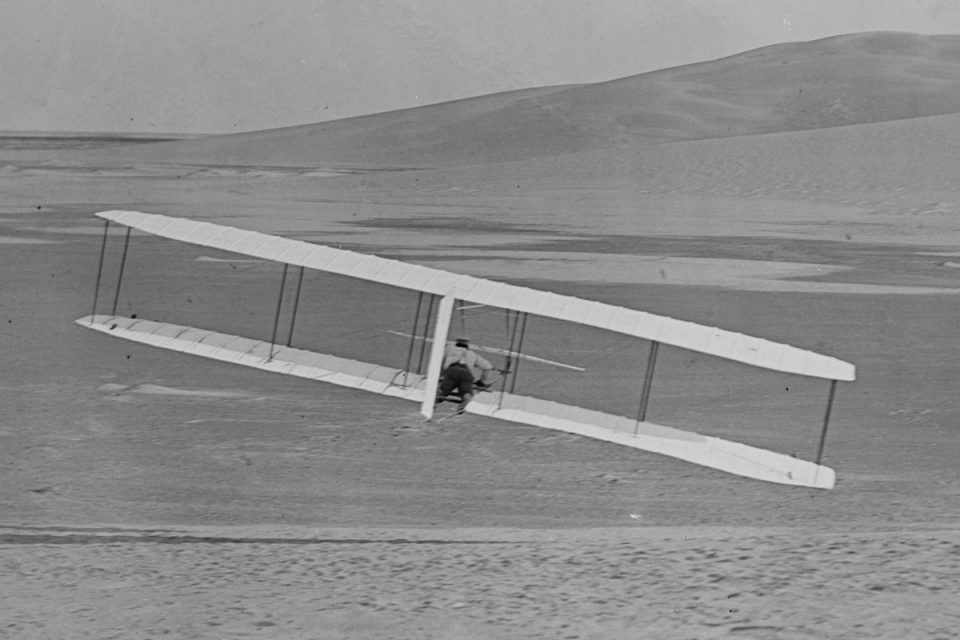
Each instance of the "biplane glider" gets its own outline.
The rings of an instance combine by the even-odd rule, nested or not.
[[[92,313],[77,320],[78,324],[110,335],[158,347],[255,368],[335,384],[417,402],[425,419],[433,418],[444,348],[457,302],[509,310],[515,318],[507,352],[516,358],[522,354],[528,316],[541,316],[594,327],[649,341],[650,347],[636,416],[631,418],[514,393],[516,380],[492,393],[478,394],[466,409],[469,413],[576,434],[656,453],[746,477],[785,484],[828,489],[835,485],[835,470],[820,464],[837,382],[855,380],[855,366],[835,358],[764,339],[645,312],[287,238],[200,221],[132,211],[106,211],[95,214],[105,221]],[[131,229],[161,237],[284,264],[281,297],[289,266],[300,267],[290,332],[291,340],[304,269],[320,270],[418,292],[417,321],[426,306],[427,328],[432,320],[432,335],[411,333],[406,366],[399,369],[297,348],[277,340],[280,305],[279,300],[269,341],[117,314],[117,304]],[[736,442],[648,422],[647,410],[658,351],[661,345],[695,351],[761,368],[829,380],[829,391],[815,463]],[[112,313],[96,313],[109,226],[113,222],[127,227]],[[411,359],[415,339],[430,350],[425,373],[412,370]]]

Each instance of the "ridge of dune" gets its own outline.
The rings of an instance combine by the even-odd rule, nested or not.
[[[873,32],[839,36],[808,42],[777,44],[724,58],[595,83],[532,88],[371,115],[277,129],[150,144],[104,153],[104,157],[127,162],[174,162],[233,165],[430,167],[520,160],[607,148],[635,147],[646,143],[706,139],[816,129],[960,112],[960,35],[919,35],[896,32]]]

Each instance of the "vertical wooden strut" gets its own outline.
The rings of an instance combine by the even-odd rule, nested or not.
[[[104,230],[102,242],[99,255],[99,259],[92,308],[90,324],[93,325],[96,311],[98,297],[102,276],[105,254],[105,249],[107,241],[110,222],[107,218],[104,221]]]
[[[127,226],[117,282],[111,315],[116,317],[124,270],[127,257],[131,232],[131,228]]]
[[[660,342],[654,341],[651,343],[641,395],[634,433],[636,435],[639,428],[639,423],[646,420],[647,411],[658,352]]]
[[[425,323],[423,331],[420,351],[418,359],[417,373],[422,373],[423,371],[424,358],[426,350],[433,311],[435,304],[435,294],[428,294],[428,305],[426,313]]]
[[[304,267],[300,266],[295,294],[295,298],[291,316],[289,331],[286,346],[290,347],[292,345],[295,323],[299,305],[304,274]]]
[[[271,343],[269,355],[267,360],[268,362],[272,360],[274,353],[274,349],[284,294],[285,284],[289,265],[284,263],[280,288],[277,303],[271,339]]]
[[[414,319],[413,326],[411,330],[410,338],[406,360],[404,368],[404,379],[403,386],[406,387],[412,361],[419,324],[424,292],[420,291],[418,294],[417,304]]]
[[[517,357],[514,363],[514,369],[511,383],[510,394],[514,393],[516,386],[518,377],[517,373],[519,369],[520,359],[520,354],[522,353],[522,349],[527,323],[528,315],[525,311],[522,315],[521,326],[516,348],[515,352]]]
[[[836,380],[831,380],[826,408],[822,428],[816,459],[816,464],[820,466],[824,449],[827,432],[832,410],[832,406],[834,401],[837,382]]]
[[[450,295],[442,296],[438,309],[427,372],[427,376],[421,408],[421,412],[428,421],[433,416],[436,400],[436,395],[441,373],[448,334],[454,308],[455,298]]]
[[[507,333],[510,337],[505,362],[505,367],[504,371],[501,375],[501,383],[500,396],[498,402],[498,409],[502,408],[503,399],[506,391],[507,377],[512,372],[513,356],[519,323],[519,311],[514,314],[514,321],[511,326],[511,310],[506,309],[506,327]]]

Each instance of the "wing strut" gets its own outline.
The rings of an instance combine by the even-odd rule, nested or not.
[[[294,303],[292,311],[287,343],[286,346],[291,347],[293,340],[295,322],[299,305],[304,274],[304,267],[300,265],[295,295]]]
[[[117,312],[123,276],[129,248],[130,237],[132,228],[127,226],[120,265],[111,315],[116,316]]]
[[[511,324],[511,310],[506,308],[506,330],[509,337],[509,343],[505,358],[504,374],[501,376],[500,395],[498,403],[498,409],[502,409],[503,398],[506,391],[507,377],[510,374],[512,365],[512,359],[518,323],[515,322]]]
[[[511,313],[507,308],[507,331],[510,337],[506,357],[504,370],[501,382],[500,397],[498,403],[498,409],[502,408],[503,399],[506,392],[507,375],[512,374],[510,393],[514,391],[516,384],[516,376],[515,372],[519,367],[522,344],[526,328],[527,313],[523,312],[521,321],[521,312],[515,311],[512,324],[510,323]],[[518,327],[520,329],[518,340]]]
[[[522,315],[520,332],[515,352],[518,357],[522,352],[522,348],[525,335],[528,317],[528,313],[523,311]],[[517,372],[519,369],[520,359],[519,356],[516,360],[515,366],[511,383],[510,394],[514,393],[515,391],[517,380]]]
[[[96,314],[97,303],[102,276],[108,234],[110,223],[110,219],[105,219],[103,237],[100,250],[99,257],[98,267],[93,298],[92,309],[90,324],[93,325]]]
[[[420,291],[418,294],[417,304],[414,318],[413,327],[411,331],[406,361],[404,368],[404,379],[403,386],[407,386],[408,377],[411,367],[414,349],[417,338],[417,334],[422,306],[424,292]]]
[[[831,417],[832,407],[834,401],[837,383],[837,380],[831,380],[829,390],[827,404],[823,421],[822,430],[817,453],[816,462],[817,466],[821,464],[830,417]]]
[[[272,361],[274,353],[274,349],[276,341],[278,327],[282,306],[286,281],[289,265],[285,263],[284,264],[277,303],[271,338],[271,342],[269,354],[267,361]]]
[[[638,411],[634,433],[636,435],[640,422],[646,421],[647,410],[649,401],[657,357],[660,343],[656,341],[652,341],[651,343],[643,385],[641,393],[640,404]]]
[[[425,357],[426,346],[429,341],[428,338],[433,311],[435,304],[435,298],[434,294],[428,294],[428,304],[425,319],[425,324],[423,330],[423,338],[418,359],[417,373],[423,373],[424,355]]]
[[[436,400],[436,392],[439,382],[450,324],[454,308],[455,298],[451,295],[446,295],[441,298],[438,308],[433,338],[421,408],[421,413],[429,420],[433,416]]]

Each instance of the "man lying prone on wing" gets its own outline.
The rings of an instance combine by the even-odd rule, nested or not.
[[[443,367],[438,395],[439,400],[455,392],[461,399],[457,412],[462,412],[473,397],[474,393],[474,386],[485,387],[489,385],[490,375],[495,369],[491,363],[470,348],[469,339],[465,337],[459,337],[445,348]]]

